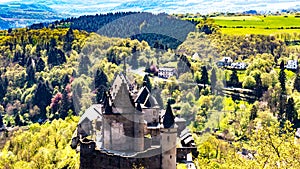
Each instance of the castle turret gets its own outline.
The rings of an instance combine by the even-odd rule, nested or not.
[[[142,111],[141,105],[138,102],[136,108],[136,113],[134,115],[134,140],[135,144],[134,151],[138,152],[140,151],[144,151],[144,115]]]
[[[106,98],[103,102],[104,107],[103,120],[103,141],[104,149],[117,151],[132,152],[138,152],[144,150],[144,116],[139,105],[138,111],[135,106],[130,94],[128,85],[125,77],[121,76],[117,76],[113,84],[114,84],[113,89],[111,89],[112,95]]]
[[[164,115],[163,122],[163,126],[161,129],[161,137],[162,157],[162,169],[176,169],[176,152],[177,132],[177,126],[175,123],[175,117],[173,114],[170,103],[168,103],[166,111]]]

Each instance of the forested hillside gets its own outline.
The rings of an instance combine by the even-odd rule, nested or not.
[[[72,27],[72,23],[85,23],[99,19],[99,26],[107,21],[102,16],[86,17],[58,22],[46,28],[32,29],[28,28],[0,31],[0,115],[0,119],[7,127],[18,126],[25,126],[15,133],[0,154],[0,166],[8,168],[78,168],[78,154],[69,149],[69,140],[78,120],[76,116],[81,114],[94,103],[99,103],[103,94],[109,87],[116,74],[125,70],[128,78],[139,87],[147,85],[162,107],[169,101],[176,114],[186,119],[196,141],[199,153],[196,163],[200,168],[295,168],[299,165],[299,144],[295,135],[295,129],[300,127],[300,77],[299,72],[300,46],[295,43],[288,44],[278,35],[231,35],[223,34],[214,23],[208,20],[199,23],[185,38],[184,34],[178,37],[174,31],[177,27],[164,34],[168,39],[159,41],[143,40],[157,35],[151,34],[138,40],[130,38],[109,37],[85,30],[92,28],[87,25],[86,29],[78,30]],[[135,25],[118,29],[114,26],[124,23],[122,19],[119,24],[107,25],[108,30],[122,34],[139,32],[137,25],[141,26],[142,19]],[[156,77],[158,69],[162,67],[173,67],[177,69],[177,75],[166,79]],[[229,57],[234,63],[241,62],[249,65],[242,69],[236,69],[230,66],[221,66],[216,64],[224,57]],[[297,62],[297,69],[289,69],[285,66],[291,59]],[[169,46],[168,40],[172,40],[179,39],[176,50]],[[169,24],[168,20],[162,20],[161,25]],[[147,29],[152,31],[153,24],[149,23]],[[157,28],[158,32],[168,31],[164,28]],[[134,34],[135,38],[146,35],[142,34]],[[39,164],[36,159],[45,159]],[[184,42],[180,41],[184,36]],[[153,43],[153,47],[149,43]]]
[[[69,18],[54,22],[45,24],[41,23],[30,26],[31,29],[40,29],[45,27],[54,28],[70,28],[79,30],[83,30],[89,32],[96,32],[102,35],[110,37],[115,37],[137,39],[141,41],[144,40],[148,42],[152,48],[158,42],[166,47],[170,48],[175,49],[184,41],[186,37],[189,32],[194,31],[194,24],[190,22],[186,21],[182,21],[170,16],[166,14],[155,14],[143,12],[121,12],[117,13],[113,13],[82,16],[77,18]]]
[[[13,138],[9,141],[7,143],[0,153],[0,168],[21,168],[25,169],[38,168],[79,168],[79,154],[75,150],[71,149],[70,144],[70,139],[77,124],[79,119],[78,117],[72,117],[65,120],[61,119],[46,123],[42,125],[37,124],[33,124],[26,128],[21,129],[13,133]]]

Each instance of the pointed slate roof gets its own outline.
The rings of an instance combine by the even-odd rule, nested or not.
[[[93,105],[87,109],[86,109],[84,114],[81,117],[78,123],[79,124],[80,124],[86,119],[90,120],[88,121],[93,121],[95,119],[102,118],[101,105],[96,104],[94,105]]]
[[[136,103],[140,102],[139,103],[141,104],[142,108],[159,108],[159,105],[156,99],[152,96],[150,91],[149,90],[145,85],[144,87],[142,87],[139,91],[135,100],[133,101]]]
[[[149,97],[150,97],[150,93],[149,89],[145,86],[141,88],[137,95],[136,100],[135,98],[134,102],[137,103],[145,104]]]
[[[133,113],[134,111],[134,106],[133,101],[130,94],[128,87],[128,86],[125,80],[122,80],[122,82],[119,88],[119,89],[115,95],[115,97],[113,101],[115,109],[116,108],[118,112],[119,113]]]
[[[138,112],[142,112],[142,108],[140,104],[141,103],[137,103],[136,109]]]
[[[109,95],[107,92],[104,97],[103,104],[104,110],[104,114],[112,114],[113,113],[111,104],[110,103]]]
[[[172,111],[172,109],[170,104],[169,101],[167,107],[163,120],[163,124],[164,128],[173,128],[175,123],[175,117]]]

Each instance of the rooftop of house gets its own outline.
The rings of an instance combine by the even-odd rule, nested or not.
[[[101,120],[102,118],[102,109],[101,111],[102,105],[98,104],[95,104],[93,105],[87,109],[83,115],[81,117],[79,122],[77,123],[80,124],[86,119],[90,120],[88,121],[92,121],[96,119],[97,119]]]
[[[295,136],[298,138],[300,138],[300,128],[297,128],[297,130]]]

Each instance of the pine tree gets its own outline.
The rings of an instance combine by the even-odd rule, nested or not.
[[[280,126],[282,126],[283,127],[285,119],[284,120],[284,115],[286,107],[286,99],[285,95],[286,91],[285,80],[286,82],[286,75],[284,69],[285,71],[284,65],[284,61],[282,61],[280,65],[279,79],[280,84],[281,88],[281,91],[279,101],[279,108],[278,121],[280,121]]]
[[[237,71],[235,70],[233,70],[231,75],[230,76],[230,84],[234,87],[238,87],[239,85],[239,79],[237,73]]]
[[[68,95],[69,94],[67,90],[65,89],[62,94],[62,99],[61,106],[59,110],[60,116],[60,118],[64,119],[68,116],[68,112],[71,107],[71,104],[70,99]]]
[[[14,120],[15,120],[15,125],[18,126],[22,126],[22,124],[19,113],[17,113]]]
[[[256,75],[255,78],[256,83],[255,90],[255,94],[258,100],[259,99],[262,97],[263,93],[263,88],[260,74]]]
[[[298,91],[299,93],[300,91],[300,75],[298,74],[297,73],[294,83],[294,89]]]
[[[286,92],[286,84],[285,86],[286,79],[286,75],[284,69],[285,71],[284,65],[284,61],[282,61],[280,65],[280,69],[279,78],[280,85],[282,90],[281,90],[283,94]]]
[[[257,114],[258,110],[256,106],[257,105],[253,105],[252,109],[251,107],[250,116],[250,121],[255,120],[253,119],[257,118]]]
[[[37,105],[40,109],[40,116],[39,118],[45,119],[46,117],[46,107],[51,104],[52,93],[51,88],[47,82],[40,81],[36,90],[34,94],[33,101],[33,105]]]
[[[1,102],[6,93],[6,91],[4,87],[3,81],[0,76],[0,100]]]
[[[63,48],[65,52],[68,52],[72,50],[72,43],[74,40],[75,39],[74,34],[72,28],[70,28],[67,32],[64,38],[64,43]]]
[[[216,71],[214,67],[212,70],[210,79],[211,83],[211,93],[214,94],[215,93],[215,89],[217,80]]]
[[[30,66],[26,68],[26,71],[27,75],[26,80],[27,80],[29,85],[31,86],[32,85],[35,83],[35,71],[32,65],[32,63]]]
[[[204,88],[207,87],[205,85],[208,84],[208,73],[206,67],[207,66],[202,66],[201,71],[201,76],[200,83],[203,84],[204,84]]]
[[[145,72],[148,72],[149,74],[150,70],[150,64],[148,60],[146,63],[145,70]]]
[[[289,98],[288,101],[287,105],[286,106],[286,119],[290,121],[291,123],[295,124],[297,122],[298,118],[298,114],[295,108],[294,98],[293,100],[293,98]]]
[[[96,72],[95,79],[96,98],[97,103],[100,103],[102,99],[103,98],[105,93],[109,87],[108,83],[108,79],[106,74],[105,74],[103,70],[98,69]]]
[[[68,83],[70,83],[70,79],[68,74],[65,74],[63,77],[61,83],[62,81],[63,86],[67,86]]]
[[[82,55],[80,59],[78,70],[80,75],[83,74],[87,75],[88,73],[88,72],[91,62],[88,56],[84,55]]]
[[[1,113],[0,115],[0,128],[4,125],[3,121],[3,117]]]
[[[137,48],[135,45],[132,49],[132,56],[131,61],[132,69],[137,69],[138,67],[138,57]]]
[[[36,65],[36,72],[39,72],[44,71],[45,65],[45,63],[42,58],[39,58],[39,59]]]

